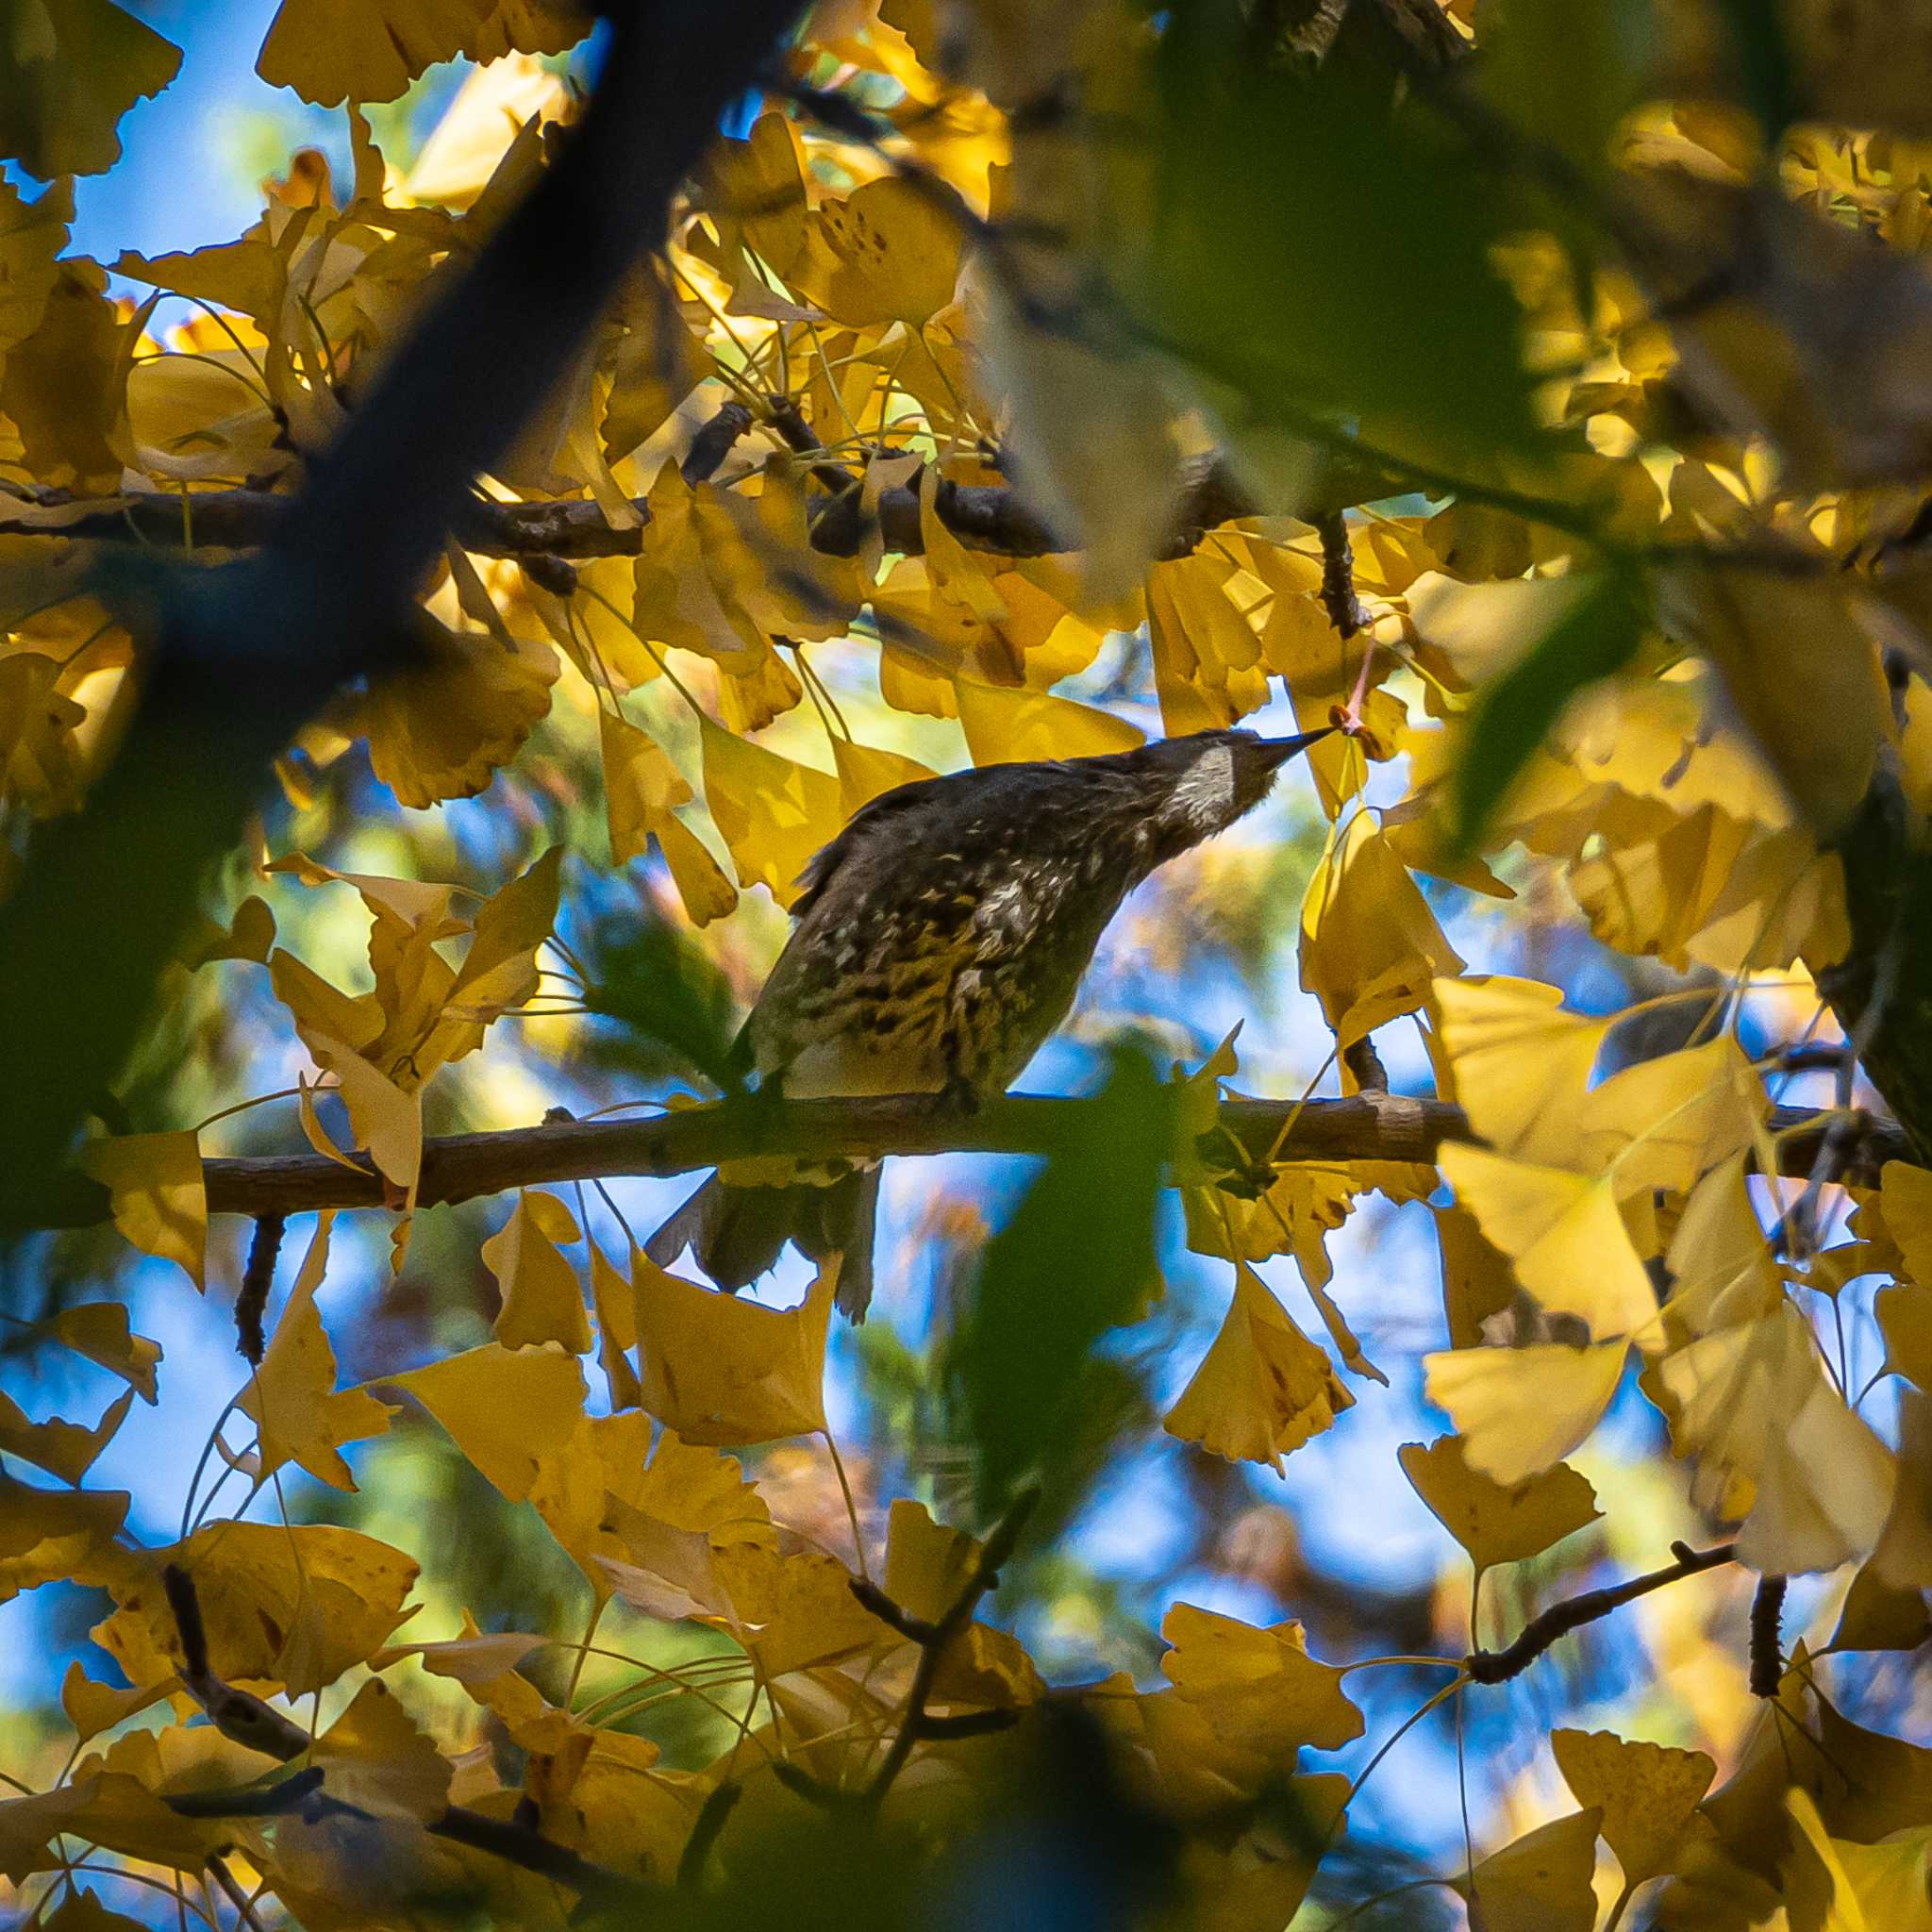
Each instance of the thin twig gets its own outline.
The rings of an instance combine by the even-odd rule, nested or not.
[[[874,1586],[854,1578],[852,1591],[865,1607],[920,1647],[920,1656],[891,1743],[869,1784],[856,1796],[866,1811],[875,1811],[920,1741],[928,1739],[973,1736],[1008,1727],[1015,1720],[1011,1712],[1001,1710],[938,1718],[927,1709],[941,1665],[954,1640],[970,1624],[981,1600],[997,1583],[999,1570],[1009,1557],[1019,1536],[1039,1499],[1038,1489],[1023,1490],[984,1540],[969,1577],[937,1621],[928,1623],[903,1609]]]
[[[1672,1545],[1677,1560],[1670,1566],[1608,1588],[1588,1591],[1551,1606],[1528,1623],[1515,1641],[1499,1652],[1474,1651],[1465,1661],[1471,1681],[1491,1685],[1515,1677],[1568,1633],[1604,1617],[1631,1601],[1688,1576],[1731,1562],[1737,1557],[1734,1542],[1699,1552],[1680,1543]]]
[[[228,1894],[228,1900],[247,1928],[247,1932],[268,1932],[255,1914],[255,1904],[243,1890],[236,1875],[228,1870],[228,1861],[218,1852],[208,1858],[208,1876]]]
[[[181,1682],[225,1736],[286,1763],[308,1754],[313,1742],[306,1730],[259,1698],[227,1684],[213,1674],[194,1579],[172,1563],[162,1570],[162,1585],[175,1622],[183,1660]],[[658,1896],[654,1890],[547,1839],[527,1824],[498,1819],[454,1805],[423,1826],[427,1832],[572,1887],[580,1894],[638,1904]],[[311,1764],[273,1785],[172,1796],[163,1800],[183,1816],[284,1815],[300,1809],[305,1816],[368,1816],[325,1792],[325,1768]]]

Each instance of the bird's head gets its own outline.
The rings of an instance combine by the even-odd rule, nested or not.
[[[1245,729],[1213,729],[1156,741],[1127,755],[1154,793],[1151,808],[1168,836],[1183,846],[1207,839],[1233,824],[1266,797],[1280,768],[1332,730],[1328,728],[1285,738],[1266,738]]]

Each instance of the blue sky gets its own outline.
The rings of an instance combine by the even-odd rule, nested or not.
[[[154,256],[231,239],[252,224],[260,211],[259,179],[299,145],[320,146],[335,159],[347,158],[345,116],[308,106],[286,88],[271,87],[254,73],[255,60],[278,0],[148,0],[137,9],[147,23],[183,49],[182,68],[175,83],[157,97],[138,103],[122,121],[123,159],[112,171],[76,182],[73,251],[110,262],[126,248]],[[434,71],[418,88],[417,106],[426,114],[460,82],[460,69],[453,64]]]

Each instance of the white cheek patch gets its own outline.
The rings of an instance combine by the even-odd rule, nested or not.
[[[1205,752],[1182,779],[1174,793],[1174,805],[1190,825],[1217,829],[1230,822],[1235,810],[1235,784],[1233,752],[1224,744]]]

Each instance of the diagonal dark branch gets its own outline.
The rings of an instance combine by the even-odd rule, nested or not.
[[[616,7],[611,39],[591,105],[553,164],[467,264],[453,273],[258,552],[213,570],[142,579],[151,641],[123,748],[78,816],[40,829],[0,926],[0,1058],[9,1088],[0,1117],[0,1223],[14,1220],[56,1174],[80,1121],[117,1073],[139,1034],[207,863],[234,843],[274,758],[306,719],[341,685],[395,666],[406,608],[450,529],[461,524],[472,487],[539,409],[639,254],[664,238],[673,193],[713,136],[719,118],[801,9],[802,0],[721,0],[707,8],[668,3]]]

